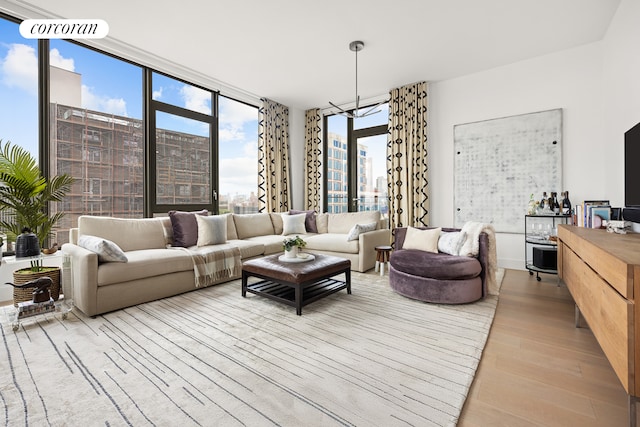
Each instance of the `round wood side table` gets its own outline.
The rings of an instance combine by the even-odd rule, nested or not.
[[[375,249],[377,253],[376,256],[375,272],[381,271],[379,275],[384,276],[385,266],[389,261],[389,257],[392,247],[390,246],[376,246]]]

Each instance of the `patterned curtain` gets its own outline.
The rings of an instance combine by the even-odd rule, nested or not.
[[[387,149],[387,173],[389,196],[389,225],[392,230],[396,227],[416,226],[427,226],[429,221],[429,211],[427,151],[427,82],[422,82],[394,89],[390,91],[391,98],[389,104],[389,133]]]
[[[291,204],[289,160],[288,123],[289,112],[287,107],[267,99],[262,99],[262,105],[259,111],[259,143],[258,161],[259,165],[258,178],[258,190],[259,212],[280,212],[289,211]]]
[[[320,201],[321,177],[321,157],[322,153],[321,148],[322,141],[321,136],[321,117],[319,109],[311,109],[306,111],[305,116],[305,153],[304,174],[305,178],[304,199],[304,209],[309,210],[314,210],[321,213]]]

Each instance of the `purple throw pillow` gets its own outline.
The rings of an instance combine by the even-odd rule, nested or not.
[[[314,210],[309,210],[305,211],[299,210],[290,210],[289,213],[291,215],[306,213],[305,224],[305,228],[307,232],[312,233],[318,233],[316,221],[316,214]]]
[[[188,247],[197,245],[198,231],[197,221],[195,215],[199,215],[208,216],[208,210],[203,210],[201,211],[190,212],[178,211],[169,211],[168,214],[172,223],[173,237],[173,241],[172,246],[177,247]]]

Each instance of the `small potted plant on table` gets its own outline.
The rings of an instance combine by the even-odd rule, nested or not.
[[[283,242],[284,254],[286,258],[296,258],[298,254],[300,248],[305,247],[307,243],[303,239],[298,236],[294,238],[286,238]]]
[[[0,212],[4,212],[4,217],[0,222],[0,228],[6,232],[7,238],[14,241],[23,233],[23,229],[27,228],[36,236],[40,247],[45,247],[48,239],[59,220],[64,216],[64,212],[60,211],[52,215],[48,215],[49,203],[62,201],[71,188],[74,181],[72,177],[66,174],[55,176],[50,179],[43,177],[36,160],[30,153],[21,147],[8,142],[3,146],[0,139]],[[49,276],[54,283],[51,289],[52,296],[57,299],[59,295],[60,285],[60,267],[42,267],[42,259],[36,259],[31,262],[31,267],[14,271],[14,283],[20,285],[43,276]],[[31,300],[31,292],[27,290],[21,294],[14,288],[14,303]]]

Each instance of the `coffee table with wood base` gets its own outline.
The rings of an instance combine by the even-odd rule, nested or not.
[[[279,254],[249,260],[243,263],[242,274],[242,296],[245,297],[248,292],[278,301],[296,308],[296,314],[301,315],[303,306],[344,289],[351,295],[351,262],[347,259],[332,256],[316,254],[315,259],[307,262],[287,263],[278,260]],[[256,277],[263,280],[253,283],[248,283],[248,277]],[[343,273],[345,277],[344,281],[332,278]]]

